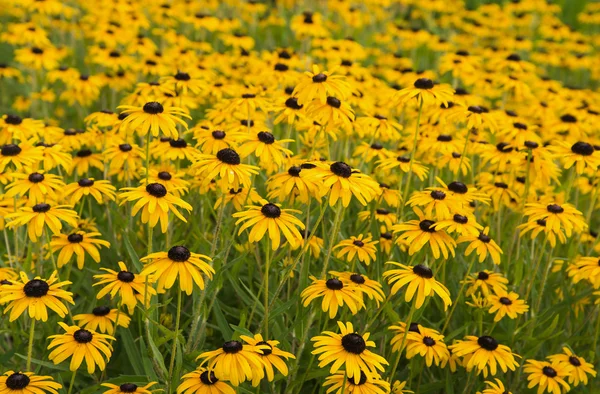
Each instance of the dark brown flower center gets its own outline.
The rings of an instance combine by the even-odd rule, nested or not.
[[[168,258],[173,261],[180,262],[184,262],[188,260],[191,256],[191,253],[186,247],[182,246],[173,246],[168,252]]]
[[[122,282],[129,283],[134,281],[135,277],[135,276],[132,272],[126,271],[120,271],[117,275],[117,279]]]
[[[28,297],[36,298],[40,298],[46,295],[49,290],[49,286],[47,282],[43,280],[37,279],[33,279],[26,284],[23,288],[24,293]]]
[[[433,227],[435,224],[435,222],[431,220],[422,220],[419,224],[420,229],[425,232],[429,232],[432,233],[436,231],[434,227]]]
[[[285,105],[288,108],[295,110],[299,110],[304,107],[303,106],[298,104],[298,99],[295,97],[291,97],[286,100]]]
[[[300,171],[301,173],[302,168],[297,166],[293,166],[288,169],[288,174],[293,177],[299,177]]]
[[[594,152],[594,148],[591,144],[584,142],[579,141],[572,145],[571,150],[574,153],[584,156],[591,156]]]
[[[338,99],[334,97],[329,96],[326,101],[329,106],[336,108],[340,108],[341,106],[341,101]]]
[[[550,378],[554,378],[558,375],[555,369],[549,366],[546,366],[542,368],[542,373],[546,376]]]
[[[434,84],[432,80],[427,78],[418,78],[414,83],[414,87],[420,89],[432,89],[434,86]]]
[[[569,363],[574,366],[577,367],[581,366],[581,362],[578,357],[574,356],[570,356],[569,359]]]
[[[167,195],[167,190],[164,185],[157,183],[151,183],[146,186],[146,191],[152,196],[157,198],[161,198]]]
[[[453,192],[459,194],[465,194],[468,192],[468,188],[464,183],[457,181],[455,181],[448,184],[448,189]]]
[[[263,352],[261,353],[265,356],[272,354],[272,346],[265,341],[261,341],[257,343],[257,346],[265,346],[262,348],[260,348],[258,349]],[[266,348],[267,347],[269,348]]]
[[[81,187],[90,187],[94,185],[94,180],[89,179],[87,178],[83,178],[78,181],[78,185]]]
[[[219,381],[216,377],[213,371],[205,371],[200,375],[200,379],[203,384],[208,385],[213,385]]]
[[[133,147],[129,144],[125,143],[127,144],[121,144],[118,146],[120,151],[124,152],[128,152],[132,151]]]
[[[21,373],[13,373],[6,379],[5,383],[7,387],[11,391],[20,391],[24,389],[28,386],[30,382],[30,378],[26,375]]]
[[[221,140],[225,138],[226,137],[226,133],[224,131],[220,130],[216,130],[211,133],[211,134],[214,139]]]
[[[276,205],[271,203],[267,203],[261,208],[261,212],[265,217],[275,219],[275,218],[279,218],[281,214],[281,209]]]
[[[438,190],[435,190],[431,192],[430,195],[434,200],[444,200],[446,196],[447,195],[443,192]]]
[[[564,212],[564,208],[557,204],[551,204],[547,205],[547,211],[554,214],[560,214]]]
[[[4,156],[16,156],[21,152],[21,148],[18,145],[14,144],[5,144],[7,145],[3,145],[0,151],[1,155]]]
[[[38,183],[43,181],[44,179],[44,175],[36,172],[37,173],[33,173],[28,176],[28,180],[33,183]]]
[[[67,238],[70,243],[79,243],[83,241],[83,237],[81,234],[77,233],[69,234]]]
[[[186,148],[187,146],[187,142],[183,139],[180,138],[180,139],[175,140],[173,139],[169,141],[170,146],[176,148]]]
[[[430,268],[420,264],[413,266],[413,273],[420,277],[427,279],[431,279],[433,277],[433,273],[431,269]]]
[[[347,178],[351,176],[352,172],[352,168],[347,164],[343,162],[336,162],[330,165],[330,170],[336,175],[340,177]]]
[[[353,377],[348,379],[350,383],[356,386],[362,385],[366,383],[367,381],[367,377],[363,371],[360,372],[360,377],[357,383],[356,377],[357,378],[358,377],[354,376]]]
[[[428,336],[425,336],[423,339],[423,344],[424,344],[429,347],[431,347],[435,345],[436,343],[436,341],[432,338]]]
[[[500,297],[499,299],[500,303],[507,306],[512,305],[512,302],[509,298],[505,297]]]
[[[499,345],[498,343],[493,337],[489,336],[480,336],[477,341],[479,345],[480,346],[484,349],[488,350],[489,351],[493,351],[497,349]]]
[[[565,114],[560,117],[561,121],[565,123],[575,123],[577,122],[577,118],[574,116],[569,114]]]
[[[148,114],[155,115],[163,112],[164,111],[164,107],[160,103],[156,102],[147,102],[143,107],[143,111]]]
[[[93,309],[92,314],[99,317],[105,316],[109,314],[111,310],[110,307],[106,306],[100,306]]]
[[[238,353],[239,351],[243,350],[243,345],[242,343],[238,341],[232,340],[233,341],[228,341],[224,343],[222,348],[225,353],[232,354]]]
[[[136,384],[130,383],[126,383],[121,385],[120,386],[119,388],[121,392],[126,393],[135,393],[138,387]]]
[[[362,336],[355,333],[351,333],[343,336],[341,342],[344,349],[348,352],[355,354],[360,354],[364,352],[366,348],[366,343]]]
[[[257,134],[258,140],[265,144],[273,144],[275,141],[275,139],[272,133],[262,131]]]
[[[453,219],[454,222],[461,224],[465,224],[468,222],[468,218],[465,216],[458,214],[454,214]]]
[[[350,276],[350,280],[354,283],[359,284],[363,284],[367,281],[365,279],[362,275],[355,273]]]
[[[191,78],[189,74],[184,72],[177,72],[173,78],[179,81],[189,81]]]
[[[5,118],[5,123],[13,125],[18,125],[22,123],[22,118],[19,116],[11,114],[7,114]]]
[[[241,161],[240,157],[237,152],[236,153],[233,149],[227,148],[226,148],[219,151],[216,156],[220,161],[226,164],[233,165],[239,165]]]
[[[93,334],[89,331],[84,329],[80,329],[76,331],[75,331],[73,335],[74,339],[79,343],[85,344],[91,342],[93,338]]]
[[[479,240],[485,243],[489,243],[491,240],[491,238],[487,235],[483,233],[480,233],[478,237]]]
[[[318,83],[322,83],[326,81],[328,76],[322,73],[317,73],[319,74],[315,74],[312,78],[313,82]]]
[[[51,206],[49,204],[45,203],[41,203],[34,205],[32,208],[33,212],[39,213],[43,213],[48,212],[51,208]]]

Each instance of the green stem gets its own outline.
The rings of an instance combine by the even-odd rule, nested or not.
[[[271,259],[271,243],[268,239],[266,250],[265,273],[263,280],[264,284],[264,324],[265,340],[268,340],[269,336],[269,275]]]
[[[31,362],[33,347],[33,343],[35,327],[35,319],[31,319],[31,323],[29,333],[28,351],[27,354],[26,371],[30,373]]]
[[[466,281],[468,278],[472,270],[474,264],[476,260],[475,255],[473,255],[464,280],[462,284],[457,297],[448,316],[442,329],[441,332],[443,334],[448,326],[455,310],[458,304],[466,286]]]
[[[402,221],[405,206],[408,199],[408,193],[410,185],[412,180],[413,170],[414,161],[417,148],[418,137],[419,135],[421,115],[422,115],[423,103],[424,103],[422,99],[420,99],[419,109],[413,142],[413,148],[411,152],[410,159],[410,163],[408,175],[407,180],[402,198],[401,213],[399,220]]]
[[[411,305],[411,308],[406,322],[404,335],[403,336],[398,353],[394,366],[390,375],[390,381],[393,382],[396,371],[403,352],[407,337],[416,307],[415,306],[416,302],[414,300]]]
[[[77,370],[74,370],[71,378],[69,387],[68,394],[71,394],[74,387],[74,383],[77,372]]]
[[[343,205],[341,201],[338,201],[338,205],[336,208],[336,212],[334,222],[333,230],[330,237],[326,256],[324,261],[323,270],[321,276],[324,277],[327,273],[327,271],[332,252],[333,247],[339,233],[343,215]]]
[[[175,334],[173,340],[172,348],[171,353],[171,358],[169,368],[169,372],[167,382],[167,392],[171,392],[170,387],[173,375],[173,369],[174,367],[176,354],[179,331],[181,311],[182,297],[182,293],[181,288],[178,287],[177,294],[178,294],[177,299],[177,308],[175,326]]]

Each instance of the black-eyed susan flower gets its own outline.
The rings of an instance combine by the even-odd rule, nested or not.
[[[321,182],[323,186],[321,195],[324,196],[329,192],[329,205],[334,206],[340,198],[344,207],[348,207],[353,195],[362,205],[366,205],[378,195],[379,189],[378,183],[368,176],[355,169],[343,162],[326,163],[320,162],[314,162],[315,167],[310,170],[309,177]]]
[[[507,291],[508,279],[504,277],[501,273],[497,273],[488,270],[484,270],[477,273],[471,274],[464,280],[468,287],[465,295],[470,296],[479,290],[486,297],[490,294]]]
[[[345,257],[346,261],[352,262],[355,256],[357,257],[359,261],[364,263],[368,266],[371,262],[376,260],[376,256],[377,252],[376,245],[379,241],[373,241],[371,235],[364,236],[363,234],[359,234],[359,237],[352,236],[348,239],[342,241],[333,247],[333,249],[340,249],[336,256],[341,259]]]
[[[328,96],[336,96],[344,99],[350,96],[351,92],[351,87],[343,75],[336,74],[337,68],[332,69],[329,71],[322,70],[316,65],[312,65],[312,72],[308,71],[305,72],[306,77],[294,88],[292,95],[298,99],[297,104],[304,105],[316,100],[322,103],[326,102]]]
[[[348,378],[358,377],[361,376],[361,370],[371,373],[376,374],[377,370],[384,371],[383,365],[388,365],[388,362],[382,357],[374,353],[367,349],[369,347],[375,347],[375,342],[369,340],[370,334],[368,333],[361,335],[355,332],[353,324],[349,322],[345,323],[341,322],[337,322],[340,330],[340,334],[329,331],[324,331],[322,335],[311,338],[314,343],[315,350],[311,353],[319,356],[319,369],[327,365],[333,363],[330,369],[330,373],[335,373],[343,367]]]
[[[281,243],[281,233],[292,247],[296,247],[303,238],[298,229],[304,230],[305,224],[291,213],[300,213],[300,211],[288,209],[283,209],[279,206],[275,204],[269,203],[263,200],[264,205],[260,206],[247,206],[247,211],[237,212],[231,216],[238,218],[236,224],[244,223],[238,231],[238,235],[242,233],[245,229],[251,228],[248,236],[251,243],[259,242],[267,232],[271,241],[271,248],[276,251]]]
[[[261,334],[255,334],[254,337],[242,335],[239,337],[246,343],[256,348],[264,365],[265,373],[268,381],[271,382],[274,380],[274,368],[284,376],[287,376],[289,371],[285,361],[291,358],[295,360],[295,356],[278,348],[279,341],[271,340],[264,340]],[[252,385],[257,386],[260,381],[259,375],[257,373],[253,380]]]
[[[20,170],[25,166],[29,166],[43,159],[43,147],[33,146],[32,142],[24,140],[26,141],[20,141],[19,144],[8,143],[0,147],[0,172],[3,172],[8,165],[12,164],[16,170]]]
[[[489,381],[485,381],[486,387],[482,392],[478,392],[477,394],[513,394],[507,389],[506,389],[504,385],[500,379],[496,378],[495,377],[495,382]]]
[[[330,386],[325,393],[330,393],[341,394],[345,392],[357,394],[385,394],[390,392],[390,384],[374,373],[361,371],[360,376],[355,376],[348,379],[344,372],[338,372],[326,378],[323,387]]]
[[[109,294],[112,300],[118,295],[122,304],[128,307],[129,314],[133,314],[135,306],[138,302],[145,306],[145,302],[149,305],[151,296],[156,295],[156,290],[151,285],[154,281],[154,279],[141,274],[135,274],[129,271],[123,261],[118,262],[119,272],[106,268],[101,268],[107,274],[94,275],[94,279],[99,280],[92,286],[100,286],[104,285],[97,295],[98,300]]]
[[[226,131],[217,129],[213,129],[207,126],[203,126],[199,125],[189,130],[193,133],[197,143],[197,147],[203,154],[217,154],[221,149],[232,148],[238,144],[239,140],[243,135],[243,134],[231,131]]]
[[[497,374],[498,365],[503,372],[510,370],[514,371],[519,364],[515,359],[516,354],[512,352],[508,346],[500,344],[496,339],[490,336],[483,336],[479,337],[473,336],[466,336],[464,340],[460,340],[448,347],[457,357],[465,357],[465,368],[470,372],[474,367],[479,371],[483,371],[485,377],[488,371],[493,376]]]
[[[554,143],[557,145],[549,147],[555,155],[563,164],[565,169],[569,169],[574,166],[577,174],[583,174],[586,168],[597,169],[600,165],[600,152],[597,152],[593,145],[587,142],[580,141],[573,143],[558,140]]]
[[[549,203],[538,202],[525,204],[524,216],[528,216],[529,221],[545,220],[546,227],[557,235],[563,228],[567,237],[570,237],[574,231],[578,233],[582,232],[587,226],[582,213],[571,204],[567,203],[559,204],[553,201],[549,201]]]
[[[106,362],[110,359],[112,352],[112,347],[109,341],[116,339],[111,336],[84,329],[77,326],[69,326],[65,323],[60,322],[58,323],[66,333],[49,336],[48,339],[52,340],[48,346],[48,349],[53,349],[47,357],[56,365],[71,357],[69,369],[72,371],[77,371],[85,358],[88,373],[93,374],[97,366],[102,371],[106,368]]]
[[[221,380],[227,380],[234,386],[238,386],[245,381],[251,381],[255,379],[261,380],[264,376],[264,369],[265,363],[260,357],[262,349],[268,349],[270,346],[244,344],[236,340],[232,340],[224,343],[222,347],[216,350],[205,352],[199,355],[197,359],[202,359],[200,366],[207,364],[209,371],[213,372],[216,377]]]
[[[68,309],[64,302],[75,304],[72,297],[73,293],[64,290],[63,287],[72,283],[68,281],[59,282],[58,274],[55,270],[47,280],[37,276],[30,281],[27,274],[23,272],[20,273],[20,282],[16,280],[2,287],[0,294],[0,304],[8,304],[4,310],[5,315],[10,311],[9,321],[14,321],[26,311],[31,319],[41,320],[45,322],[48,318],[47,308],[49,308],[61,317],[65,317],[68,313]]]
[[[452,216],[451,213],[460,210],[462,203],[453,196],[446,194],[441,188],[433,187],[422,191],[414,193],[407,202],[408,205],[412,207],[418,206],[423,208],[424,215],[428,217],[433,217],[439,220],[443,220],[448,219]]]
[[[57,191],[61,190],[65,185],[61,178],[56,175],[47,173],[41,172],[34,172],[26,174],[16,172],[12,174],[14,180],[6,186],[5,197],[14,197],[19,196],[28,198],[28,203],[34,205],[41,202],[50,201],[54,201],[58,200]]]
[[[73,320],[81,327],[93,331],[98,331],[101,333],[106,333],[109,335],[114,335],[116,325],[126,328],[130,325],[131,318],[117,309],[112,309],[108,306],[98,306],[93,309],[91,313],[84,314],[80,314],[73,316]]]
[[[198,369],[182,376],[182,381],[177,388],[177,394],[235,394],[236,390],[225,382],[218,379],[215,375],[214,371],[201,367],[198,368]]]
[[[475,216],[470,213],[465,211],[463,214],[455,213],[449,219],[437,221],[435,225],[436,230],[438,229],[443,230],[449,233],[456,233],[460,235],[473,235],[478,236],[484,229],[476,220]]]
[[[465,251],[465,256],[469,256],[474,250],[479,258],[479,262],[482,263],[489,254],[494,264],[499,265],[500,263],[502,251],[495,241],[489,236],[489,227],[487,227],[477,235],[468,234],[460,236],[457,240],[457,243],[470,242]]]
[[[86,196],[92,196],[98,204],[102,204],[107,201],[115,201],[116,189],[108,180],[96,180],[93,178],[82,178],[76,182],[68,184],[62,189],[63,197],[68,197],[69,201],[73,205],[84,198]]]
[[[346,286],[350,286],[354,287],[369,298],[376,301],[378,306],[384,300],[384,295],[381,284],[374,280],[370,279],[366,276],[358,273],[329,271],[331,275],[333,275],[343,282]]]
[[[569,364],[564,363],[557,361],[551,363],[546,361],[539,361],[530,359],[526,361],[523,371],[528,374],[527,379],[529,383],[527,388],[531,388],[538,386],[538,394],[544,393],[559,394],[570,391],[570,387],[567,383],[566,380],[570,374]]]
[[[145,103],[142,107],[136,106],[125,105],[117,107],[127,116],[122,122],[120,126],[120,130],[130,130],[135,132],[139,135],[146,135],[150,132],[154,137],[158,137],[160,133],[168,137],[177,139],[179,135],[177,124],[187,130],[188,125],[182,118],[192,118],[182,108],[174,107],[165,107],[160,103],[153,101]]]
[[[32,242],[36,242],[39,237],[41,237],[46,226],[54,234],[60,234],[62,227],[62,221],[73,227],[77,227],[77,213],[71,209],[71,205],[56,205],[52,206],[47,203],[43,202],[35,205],[22,207],[17,211],[6,216],[8,220],[7,227],[12,228],[27,225],[27,232],[29,237]]]
[[[439,259],[442,254],[446,260],[450,253],[453,257],[455,253],[456,242],[443,230],[436,230],[436,222],[426,217],[419,208],[414,208],[414,212],[418,214],[419,220],[413,220],[393,225],[392,229],[394,233],[401,233],[397,238],[396,243],[405,242],[409,245],[409,256],[421,250],[427,243],[432,252],[435,259]]]
[[[89,173],[92,168],[95,168],[99,170],[103,170],[104,168],[103,158],[102,154],[93,152],[91,149],[82,149],[77,151],[73,157],[69,173],[75,172],[78,176],[82,177]]]
[[[420,162],[405,155],[401,155],[396,157],[388,158],[377,161],[378,169],[386,171],[392,169],[399,168],[402,173],[409,173],[412,168],[412,173],[418,177],[422,182],[425,178],[430,170]]]
[[[269,191],[268,197],[271,198],[277,197],[278,201],[290,201],[291,204],[296,198],[299,202],[306,203],[312,198],[317,198],[320,194],[320,182],[317,180],[308,176],[306,171],[303,172],[301,166],[290,166],[287,171],[274,175],[267,180],[267,188]]]
[[[449,358],[450,354],[445,343],[443,342],[444,336],[433,330],[423,331],[420,326],[418,331],[409,331],[407,335],[406,354],[407,359],[410,359],[418,355],[425,358],[425,364],[429,367],[434,363],[438,366]]]
[[[395,213],[391,212],[387,209],[383,208],[376,208],[374,212],[368,211],[363,211],[358,214],[358,218],[362,221],[366,221],[370,220],[370,219],[373,214],[374,219],[378,222],[382,223],[382,227],[386,229],[391,228],[395,224],[397,220],[397,216]]]
[[[284,158],[292,155],[292,151],[284,147],[282,144],[296,141],[291,139],[276,140],[273,134],[268,131],[262,131],[255,134],[248,135],[240,138],[239,142],[240,144],[237,151],[242,158],[246,157],[252,154],[259,158],[261,163],[270,164],[274,163],[277,167],[281,167],[284,163]]]
[[[239,189],[240,187],[249,188],[251,183],[251,176],[258,173],[258,167],[241,163],[241,159],[238,153],[229,147],[218,151],[216,155],[210,154],[198,154],[191,168],[196,171],[199,176],[203,177],[203,181],[202,185],[206,185],[215,179],[220,180],[220,189],[224,192],[230,189]]]
[[[361,308],[365,307],[362,297],[362,292],[352,285],[337,278],[332,278],[325,280],[310,276],[312,283],[300,294],[303,304],[305,308],[315,299],[322,297],[321,308],[323,312],[328,312],[330,320],[336,317],[339,307],[347,306],[354,316]]]
[[[317,100],[313,101],[306,106],[307,116],[321,125],[326,126],[330,130],[337,127],[350,128],[355,118],[355,114],[348,102],[344,101],[332,96],[328,96],[325,102],[321,102]]]
[[[121,189],[123,191],[119,196],[122,200],[120,204],[121,205],[129,201],[136,201],[131,212],[131,216],[135,216],[141,209],[142,212],[141,217],[142,223],[149,223],[150,227],[155,227],[160,219],[161,230],[164,234],[167,231],[169,219],[169,213],[171,212],[181,220],[187,222],[185,218],[176,207],[180,207],[189,211],[193,209],[191,205],[169,192],[165,186],[159,183],[151,183],[147,185],[142,185],[135,188],[130,187]]]
[[[385,271],[382,278],[387,279],[388,283],[391,287],[391,294],[395,294],[402,288],[406,286],[405,301],[410,303],[415,296],[415,308],[420,309],[424,303],[426,297],[432,296],[436,294],[443,300],[445,310],[452,302],[448,289],[441,283],[434,279],[432,270],[428,267],[419,264],[411,267],[395,262],[386,262],[401,268]]]
[[[50,246],[53,253],[59,251],[57,263],[58,269],[70,262],[71,258],[75,253],[78,269],[83,270],[86,254],[90,256],[96,263],[100,263],[100,257],[99,248],[103,246],[109,248],[110,242],[100,239],[94,238],[102,235],[97,232],[86,233],[85,231],[78,231],[70,234],[60,234],[53,236]]]
[[[103,392],[103,394],[113,394],[130,393],[151,394],[155,390],[150,390],[151,387],[157,384],[157,382],[151,382],[143,386],[139,386],[133,383],[125,383],[117,385],[110,383],[102,383],[102,386],[108,388],[108,390]]]
[[[519,236],[523,237],[530,233],[530,237],[533,241],[538,235],[543,234],[548,241],[551,246],[555,247],[557,243],[557,239],[563,244],[568,242],[563,230],[553,231],[546,226],[546,219],[538,219],[536,220],[532,220],[522,224],[516,227],[520,230]]]
[[[405,388],[408,382],[406,381],[394,381],[391,391],[392,394],[410,394],[414,393],[414,392]]]
[[[514,292],[499,291],[487,296],[490,303],[490,307],[488,311],[491,314],[496,314],[494,318],[494,322],[500,321],[505,315],[512,319],[516,319],[518,315],[526,313],[529,309],[529,307],[524,300],[518,300],[518,294]]]
[[[205,286],[203,275],[211,279],[215,271],[208,263],[212,259],[205,255],[191,252],[185,246],[173,246],[166,252],[161,252],[153,253],[141,259],[145,264],[141,274],[151,276],[157,279],[157,291],[161,293],[173,286],[176,280],[179,280],[179,286],[181,290],[186,292],[186,294],[191,295],[195,283],[202,291]]]
[[[576,387],[580,384],[587,385],[588,383],[588,375],[596,377],[597,373],[594,368],[593,364],[589,363],[582,357],[576,355],[567,347],[562,347],[563,353],[552,355],[548,357],[551,363],[558,362],[566,365],[567,364],[571,366],[571,373],[568,374],[568,383]]]
[[[58,394],[60,389],[63,387],[60,383],[54,382],[52,377],[49,376],[37,375],[31,372],[20,372],[8,371],[0,376],[0,392],[8,394],[43,394],[45,393]]]
[[[447,106],[449,101],[451,101],[454,91],[449,85],[443,84],[435,84],[431,79],[425,78],[419,78],[414,82],[413,86],[407,87],[397,92],[395,98],[397,107],[402,105],[414,98],[421,101],[426,105],[443,105]]]

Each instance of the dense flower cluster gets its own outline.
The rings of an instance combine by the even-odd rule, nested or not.
[[[594,393],[600,331],[599,183],[600,179],[599,4],[572,0],[564,8],[543,0],[486,1],[388,0],[313,2],[293,1],[159,1],[5,0],[0,11],[0,265],[1,344],[0,393],[91,393],[231,394],[241,392],[393,394],[424,392],[500,394],[528,392],[560,394],[583,388]]]

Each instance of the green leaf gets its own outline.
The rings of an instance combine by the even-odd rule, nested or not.
[[[223,313],[220,304],[220,300],[216,299],[213,306],[213,312],[218,326],[225,341],[231,340],[233,337],[233,332],[230,327]]]
[[[136,270],[141,271],[143,267],[143,266],[132,244],[131,243],[128,235],[126,231],[123,234],[123,239],[125,247],[134,266],[135,266]]]
[[[70,372],[69,368],[68,367],[68,363],[60,364],[53,364],[55,363],[39,360],[40,359],[31,358],[31,360],[32,364],[36,365],[40,365],[53,370],[65,371]],[[17,353],[15,353],[16,356],[24,360],[27,360],[27,356]]]

